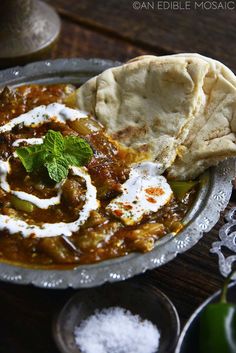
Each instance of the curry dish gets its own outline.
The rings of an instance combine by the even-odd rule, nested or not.
[[[31,267],[56,268],[64,268],[73,267],[79,264],[87,264],[126,255],[131,252],[144,252],[151,251],[155,245],[155,241],[171,232],[176,233],[182,229],[182,220],[190,208],[196,195],[197,188],[195,184],[179,197],[175,192],[170,195],[157,211],[148,212],[144,210],[141,216],[131,221],[123,217],[124,208],[118,208],[121,203],[122,186],[129,178],[132,164],[139,163],[142,159],[141,155],[130,148],[123,147],[106,133],[105,128],[90,115],[82,118],[59,120],[51,116],[39,123],[27,124],[23,121],[18,123],[14,119],[38,107],[57,107],[64,105],[72,110],[73,102],[70,98],[74,90],[71,85],[28,85],[13,89],[7,88],[3,89],[0,95],[0,160],[0,165],[10,167],[4,180],[4,167],[0,171],[1,175],[0,200],[0,213],[3,218],[0,233],[0,261]],[[84,140],[90,147],[93,154],[86,164],[76,169],[78,173],[73,169],[69,169],[67,177],[60,183],[49,177],[47,168],[37,169],[29,173],[16,153],[17,148],[27,147],[30,141],[42,142],[48,131],[57,133],[65,139],[69,137],[78,137]],[[148,195],[146,202],[150,203],[150,210],[164,191],[159,187],[153,187],[145,188]],[[70,233],[53,234],[57,226],[71,224]],[[39,230],[46,224],[52,231],[47,234],[34,231],[35,227]],[[88,209],[88,204],[92,197],[92,191],[96,192],[96,204]],[[60,196],[60,202],[49,202],[47,207],[41,206],[40,200],[56,200]],[[35,202],[20,197],[21,193],[34,196]],[[20,231],[14,224],[21,226],[21,222],[25,222],[27,232]],[[82,211],[87,208],[88,216],[82,220]],[[78,229],[73,228],[76,220],[80,220]],[[90,195],[88,195],[88,188],[90,184]],[[127,209],[132,206],[125,203]],[[22,119],[29,118],[25,114]],[[14,120],[16,123],[9,125]]]

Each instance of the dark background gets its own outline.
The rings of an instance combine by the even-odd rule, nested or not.
[[[234,10],[208,10],[194,9],[195,1],[191,0],[191,10],[177,10],[173,11],[157,10],[157,1],[149,1],[150,4],[155,3],[155,9],[147,9],[133,10],[134,0],[52,0],[48,2],[55,6],[62,17],[62,33],[57,50],[53,52],[53,57],[72,57],[76,56],[89,57],[99,57],[120,60],[126,60],[140,54],[153,54],[157,55],[170,54],[181,52],[197,52],[217,59],[229,66],[232,70],[236,71],[236,44],[236,32],[235,28],[236,18],[236,3]],[[230,2],[216,0],[219,6]],[[204,1],[206,8],[214,1]],[[147,1],[138,1],[141,5],[149,3]],[[183,5],[185,1],[174,1]],[[165,2],[173,5],[174,0]],[[197,0],[198,5],[203,1]]]
[[[146,9],[134,10],[133,5],[134,1],[126,0],[54,0],[49,2],[57,9],[61,16],[62,22],[62,29],[60,38],[50,57],[54,58],[65,57],[98,57],[124,61],[138,55],[148,54],[161,55],[182,52],[197,52],[218,59],[236,71],[236,48],[235,44],[236,34],[235,26],[236,20],[236,10],[180,10],[173,11]],[[0,283],[0,353],[58,353],[52,338],[51,331],[52,321],[55,315],[75,290],[46,290],[30,287]],[[163,267],[148,272],[137,277],[137,281],[152,284],[166,293],[175,304],[180,316],[182,326],[199,304],[220,287],[223,280],[218,271],[218,261],[216,256],[209,253],[210,245],[218,238],[218,230],[224,221],[223,214],[219,223],[193,248]],[[235,204],[232,197],[230,206]],[[149,3],[140,1],[140,4]]]

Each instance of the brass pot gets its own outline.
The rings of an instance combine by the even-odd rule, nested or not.
[[[24,63],[46,57],[58,38],[60,30],[60,21],[59,17],[53,8],[44,2],[36,0],[1,0],[0,7],[0,66],[5,67]]]

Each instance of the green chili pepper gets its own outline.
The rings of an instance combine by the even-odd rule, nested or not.
[[[33,204],[28,201],[22,200],[14,196],[12,196],[11,199],[11,205],[17,210],[29,213],[33,212],[35,208]]]
[[[170,183],[171,188],[173,191],[175,196],[180,200],[182,200],[188,191],[189,191],[198,183],[195,181],[168,181],[169,185]]]
[[[200,341],[199,339],[200,348],[199,353],[236,353],[236,305],[231,303],[227,303],[226,297],[228,285],[235,271],[232,271],[225,281],[224,285],[222,289],[220,300],[219,302],[207,305],[200,318]]]

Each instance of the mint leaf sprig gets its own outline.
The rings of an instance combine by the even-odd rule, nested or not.
[[[53,130],[49,130],[46,135],[42,144],[24,147],[20,147],[15,150],[17,154],[27,172],[38,171],[43,168],[47,169],[50,178],[56,182],[60,182],[67,177],[70,166],[82,166],[87,164],[91,159],[93,155],[93,152],[89,144],[83,139],[76,136],[68,136],[64,137],[61,133]]]

